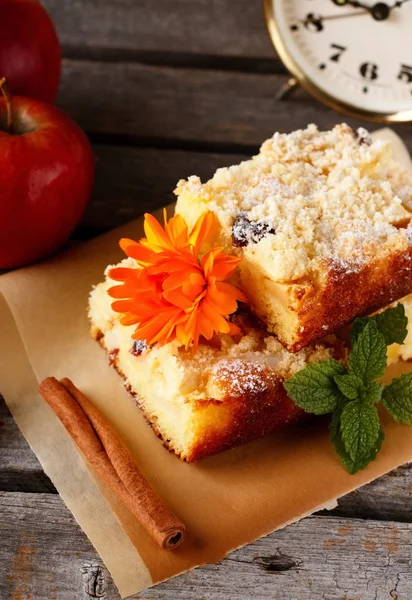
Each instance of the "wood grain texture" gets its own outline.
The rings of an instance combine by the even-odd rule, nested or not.
[[[354,127],[362,125],[373,129],[378,126],[363,121],[343,116],[325,107],[300,89],[288,102],[275,101],[275,93],[286,80],[286,75],[275,75],[164,67],[130,63],[65,60],[58,104],[66,111],[89,133],[121,140],[142,145],[178,147],[185,149],[251,153],[257,150],[261,143],[276,131],[286,132],[303,127],[313,122],[326,129],[344,120]],[[412,129],[410,125],[395,126],[412,149]]]
[[[343,497],[338,500],[338,506],[332,513],[348,517],[360,517],[366,519],[396,520],[408,522],[412,522],[412,463],[399,468],[361,488]]]
[[[55,22],[63,46],[79,49],[102,48],[188,53],[221,56],[274,57],[274,51],[266,31],[261,0],[168,0],[118,0],[110,2],[106,0],[42,0]]]
[[[128,221],[137,216],[168,204],[176,200],[173,192],[179,179],[195,174],[205,181],[210,178],[218,167],[233,165],[247,157],[243,155],[192,152],[188,151],[99,145],[95,145],[94,150],[97,162],[96,167],[96,180],[92,200],[82,222],[86,228],[108,229]]]
[[[39,462],[20,432],[1,395],[0,396],[0,490],[21,491],[52,492],[56,490],[50,480],[44,472]]]
[[[352,520],[333,517],[310,517],[235,552],[220,563],[199,568],[132,597],[157,599],[190,600],[197,598],[220,600],[242,600],[253,597],[262,600],[392,600],[409,600],[412,596],[412,525],[404,523]],[[0,597],[4,600],[51,600],[61,598],[65,600],[84,600],[95,597],[114,600],[119,598],[111,579],[92,546],[58,496],[46,494],[18,494],[0,493]]]

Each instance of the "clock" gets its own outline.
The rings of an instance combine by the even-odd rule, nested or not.
[[[279,56],[296,81],[319,100],[343,112],[375,121],[388,122],[412,121],[412,0],[389,0],[382,2],[367,0],[264,0],[265,13],[269,33]]]

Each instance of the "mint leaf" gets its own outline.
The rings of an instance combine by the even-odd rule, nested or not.
[[[360,390],[360,398],[366,402],[370,404],[374,404],[380,401],[382,396],[385,385],[379,382],[373,381],[370,382]]]
[[[339,437],[340,435],[340,419],[342,411],[344,404],[340,403],[333,413],[331,421],[329,427],[331,434],[331,440],[334,441],[338,435]]]
[[[284,386],[288,394],[295,404],[307,412],[318,415],[333,412],[342,396],[333,378],[336,375],[345,373],[346,369],[342,364],[333,359],[325,360],[306,366],[303,370],[299,371],[291,378],[284,382]]]
[[[403,304],[399,304],[394,308],[389,308],[382,312],[372,317],[365,317],[357,318],[354,322],[350,333],[352,346],[369,321],[375,321],[384,338],[387,345],[395,343],[403,344],[407,334],[408,319],[405,314],[405,310]]]
[[[373,406],[356,400],[348,403],[343,409],[340,419],[340,432],[345,449],[352,460],[356,463],[366,458],[370,455],[376,444],[378,438],[380,427],[380,423],[377,409]]]
[[[356,376],[352,374],[346,374],[342,375],[338,375],[334,376],[334,380],[337,385],[339,389],[346,398],[353,400],[359,397],[359,391],[363,384],[363,380]]]
[[[376,315],[372,318],[376,321],[379,330],[384,336],[386,344],[390,345],[394,343],[403,344],[408,332],[407,327],[408,323],[408,319],[405,314],[405,310],[403,304],[399,304],[394,308],[388,308],[383,312]]]
[[[371,318],[372,317],[359,317],[354,320],[350,332],[351,346],[353,346],[357,339],[359,335],[363,330],[366,325]]]
[[[354,474],[360,470],[364,469],[369,463],[375,459],[381,448],[384,437],[384,433],[380,428],[377,440],[369,455],[356,461],[352,460],[352,459],[346,450],[339,431],[337,431],[337,435],[332,440],[334,444],[336,453],[339,457],[341,462],[350,474]]]
[[[382,395],[382,403],[392,416],[396,422],[412,425],[412,373],[404,374],[394,380],[387,386],[385,388]]]
[[[403,305],[398,304],[396,308],[391,308],[373,317],[363,317],[355,320],[351,332],[352,347],[348,359],[348,369],[341,363],[332,359],[308,365],[284,383],[285,389],[296,405],[302,408],[307,412],[319,415],[331,412],[330,433],[336,452],[345,468],[352,474],[364,468],[374,459],[381,448],[384,436],[375,404],[381,401],[396,421],[412,425],[412,373],[400,377],[394,380],[385,388],[384,384],[375,380],[383,376],[387,362],[387,346],[396,343],[402,344],[407,334],[407,320]]]
[[[384,384],[374,381],[369,382],[365,385],[361,379],[350,373],[349,374],[337,375],[333,378],[339,389],[346,398],[350,400],[360,399],[370,404],[374,404],[380,401],[384,387]]]
[[[376,323],[373,319],[369,319],[363,329],[359,334],[350,352],[348,362],[349,372],[362,379],[364,383],[382,376],[385,370],[387,362],[387,352],[385,340],[383,334],[379,331]]]
[[[350,457],[346,450],[344,445],[339,430],[337,434],[333,440],[335,451],[343,465],[350,474],[355,474],[359,470],[359,466],[354,464],[355,463]]]

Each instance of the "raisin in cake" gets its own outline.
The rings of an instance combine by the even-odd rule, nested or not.
[[[91,334],[106,349],[110,362],[124,378],[126,387],[136,399],[146,418],[166,446],[183,460],[193,461],[266,435],[305,418],[303,411],[294,405],[284,390],[283,381],[309,363],[334,356],[343,359],[346,353],[342,343],[332,336],[328,341],[292,355],[251,316],[242,311],[234,317],[242,332],[239,336],[218,335],[209,343],[200,343],[196,352],[186,350],[175,342],[149,347],[142,341],[132,341],[133,327],[120,324],[120,314],[113,311],[107,290],[114,282],[107,279],[95,287],[90,296],[89,315],[92,325]],[[120,266],[132,266],[132,259],[125,259]]]
[[[237,252],[242,258],[238,284],[247,295],[251,308],[288,349],[294,352],[321,338],[360,315],[370,313],[396,300],[412,291],[412,226],[410,222],[412,207],[412,181],[410,175],[392,157],[390,143],[371,139],[365,129],[354,133],[347,125],[338,125],[330,131],[320,132],[313,124],[306,129],[287,134],[276,134],[263,144],[258,155],[238,165],[218,170],[212,179],[203,184],[197,176],[179,182],[176,191],[178,197],[177,210],[191,226],[205,210],[214,211],[221,225],[212,245],[221,245],[230,253]]]

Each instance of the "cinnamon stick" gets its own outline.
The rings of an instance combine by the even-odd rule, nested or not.
[[[156,542],[163,548],[171,549],[177,547],[183,540],[185,526],[178,518],[164,503],[160,497],[151,487],[135,463],[130,452],[122,440],[87,397],[79,391],[69,379],[65,378],[60,381],[50,376],[40,384],[39,391],[51,407],[85,456],[112,490],[135,516]]]

